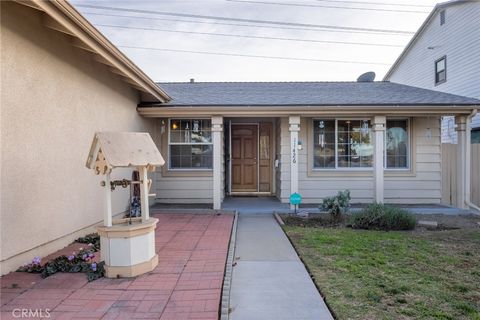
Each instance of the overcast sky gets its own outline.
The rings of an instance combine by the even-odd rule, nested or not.
[[[377,74],[376,80],[380,80],[433,8],[436,2],[431,0],[282,0],[169,0],[147,1],[97,1],[71,0],[72,4],[111,41],[154,80],[162,82],[177,81],[188,81],[191,77],[198,81],[354,81],[362,72],[373,71]],[[361,33],[357,30],[348,33],[343,29],[320,29],[318,25],[402,31],[412,33]],[[141,12],[123,11],[86,7],[85,5],[133,9]],[[305,61],[250,57],[240,57],[235,55],[282,57],[309,60]],[[232,56],[168,51],[163,49],[228,54]],[[325,43],[318,41],[350,42],[372,44],[381,44],[384,46],[332,43]],[[238,19],[261,20],[256,22],[246,22]],[[347,61],[356,63],[320,61],[322,60]],[[264,39],[266,38],[287,38],[292,40]],[[181,16],[177,14],[194,15],[198,17]],[[275,21],[274,25],[260,21]]]

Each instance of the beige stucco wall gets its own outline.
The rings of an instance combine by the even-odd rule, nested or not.
[[[143,119],[135,112],[139,94],[93,59],[92,55],[70,45],[67,36],[43,27],[39,11],[10,2],[1,1],[1,198],[1,268],[2,275],[37,255],[43,256],[64,246],[76,237],[92,230],[91,226],[101,221],[103,205],[102,190],[99,185],[100,178],[85,168],[86,157],[95,131],[150,131],[152,121]],[[113,193],[113,211],[119,213],[127,208],[129,191],[121,189]],[[129,177],[130,172],[117,172],[114,176]]]

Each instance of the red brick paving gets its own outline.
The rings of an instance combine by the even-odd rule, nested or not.
[[[16,319],[12,313],[13,309],[50,309],[50,319],[177,319],[218,319],[222,284],[231,230],[234,215],[224,214],[220,215],[206,214],[177,214],[155,214],[159,221],[156,231],[156,250],[159,256],[159,264],[156,269],[149,273],[135,278],[123,279],[108,279],[104,278],[88,283],[85,274],[58,273],[45,279],[36,274],[14,272],[0,278],[1,319]],[[69,254],[86,245],[73,244],[43,259],[44,262],[63,254]]]

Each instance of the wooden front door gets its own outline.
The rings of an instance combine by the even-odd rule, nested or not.
[[[258,192],[258,126],[249,124],[232,124],[231,133],[231,144],[232,192]]]

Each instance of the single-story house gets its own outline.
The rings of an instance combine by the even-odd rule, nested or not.
[[[199,83],[193,81],[185,83],[162,83],[158,84],[173,98],[169,103],[140,103],[137,110],[142,117],[155,118],[155,138],[168,164],[156,172],[156,202],[170,202],[213,203],[214,208],[220,208],[225,195],[272,195],[287,204],[292,193],[300,193],[304,203],[320,203],[324,197],[334,195],[340,190],[350,189],[353,203],[380,202],[406,204],[440,204],[442,190],[440,124],[441,115],[455,115],[460,140],[466,150],[465,125],[480,104],[480,100],[388,82],[255,82]],[[465,197],[461,197],[456,206],[466,208]],[[460,169],[465,170],[466,161],[462,157]],[[459,171],[459,177],[465,178],[465,171]]]
[[[138,131],[151,133],[168,164],[154,172],[153,192],[157,194],[156,203],[210,203],[219,210],[226,195],[274,195],[282,202],[288,202],[291,193],[299,192],[306,203],[316,203],[340,190],[351,189],[353,202],[440,203],[442,185],[441,168],[440,116],[455,115],[461,150],[458,154],[458,207],[468,206],[468,147],[466,129],[473,113],[480,105],[479,100],[387,82],[343,82],[333,83],[311,82],[259,83],[156,83],[123,54],[66,1],[24,1],[1,1],[1,211],[1,241],[0,274],[8,273],[37,256],[46,256],[93,230],[101,220],[104,202],[100,179],[84,167],[92,138],[97,131]],[[112,211],[120,215],[129,209],[128,189],[118,188],[112,195]],[[131,178],[131,171],[118,169],[112,179]]]

